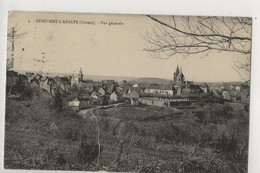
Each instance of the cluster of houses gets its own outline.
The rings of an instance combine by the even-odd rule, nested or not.
[[[247,99],[250,95],[250,80],[247,81],[241,84],[237,85],[235,85],[224,83],[223,84],[218,91],[214,90],[213,93],[214,91],[215,96],[222,97],[224,100],[229,101],[237,100],[241,100],[241,96],[245,96]]]
[[[74,109],[82,109],[97,106],[101,106],[110,105],[114,103],[128,103],[132,105],[137,105],[140,103],[148,105],[163,106],[169,106],[176,105],[176,103],[183,103],[192,102],[191,96],[194,95],[209,94],[209,86],[205,83],[195,84],[194,82],[186,80],[181,67],[177,66],[176,70],[173,74],[173,80],[167,84],[152,83],[150,84],[136,84],[132,85],[126,81],[123,81],[119,83],[112,80],[92,81],[94,80],[84,80],[82,70],[80,69],[78,74],[74,74],[69,76],[60,77],[58,76],[54,77],[46,75],[45,76],[37,73],[27,73],[23,75],[13,71],[7,71],[7,86],[12,87],[13,82],[15,77],[23,78],[22,81],[25,81],[33,87],[39,87],[54,96],[58,92],[63,95],[68,95],[72,92],[77,92],[76,96],[69,101],[68,106]],[[213,91],[214,94],[230,101],[232,97],[232,92],[240,92],[249,91],[249,81],[237,86],[229,85],[231,86],[224,85],[217,91]]]
[[[207,94],[209,91],[209,86],[205,83],[199,85],[195,84],[191,81],[185,81],[185,78],[181,68],[177,67],[176,71],[174,75],[173,81],[166,84],[151,83],[150,85],[138,84],[130,85],[128,82],[124,81],[119,84],[113,80],[106,80],[99,82],[95,82],[88,80],[84,80],[82,70],[80,69],[79,73],[71,77],[71,85],[74,85],[80,88],[84,91],[78,97],[73,100],[69,101],[69,106],[73,108],[86,108],[95,105],[100,105],[98,106],[109,104],[121,102],[126,102],[132,105],[137,105],[141,103],[149,105],[164,106],[170,106],[174,103],[179,102],[190,102],[189,96],[192,94]]]

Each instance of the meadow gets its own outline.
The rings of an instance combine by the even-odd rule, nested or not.
[[[247,172],[248,145],[249,115],[248,101],[242,102],[226,102],[222,103],[202,101],[192,103],[192,109],[183,107],[182,109],[170,108],[163,108],[143,105],[135,106],[124,104],[107,109],[100,109],[90,110],[87,116],[82,117],[76,112],[72,111],[68,108],[64,97],[58,100],[62,102],[62,109],[58,109],[57,99],[50,97],[44,90],[34,89],[30,95],[22,100],[16,100],[7,97],[6,102],[4,168],[9,169],[34,169],[57,170],[89,170],[96,171],[101,170],[123,172],[194,172],[204,173],[209,172]]]

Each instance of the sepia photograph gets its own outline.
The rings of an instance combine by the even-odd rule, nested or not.
[[[246,17],[157,15],[79,13],[10,11],[8,15],[6,69],[4,155],[4,169],[35,170],[102,171],[111,172],[142,172],[215,173],[225,172],[230,173],[246,173],[248,168],[250,87],[252,26],[252,17]]]

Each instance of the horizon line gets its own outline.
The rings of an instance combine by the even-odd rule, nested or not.
[[[174,80],[170,78],[156,77],[150,77],[146,76],[142,77],[130,76],[126,76],[110,75],[101,75],[89,74],[85,74],[83,73],[84,76],[92,76],[107,77],[111,77],[109,78],[114,77],[122,78],[124,77],[129,78],[142,79],[140,78],[162,79],[172,81]],[[190,80],[186,80],[189,81],[200,83],[218,83],[235,82],[247,82],[242,80],[238,81],[204,81]],[[42,71],[42,73],[52,73],[63,74],[63,76],[66,74],[77,74],[72,72],[71,73],[67,72],[50,72]],[[38,71],[24,70],[12,70],[15,71],[30,72],[39,73]],[[249,78],[247,81],[250,80]],[[58,74],[57,76],[59,76]]]

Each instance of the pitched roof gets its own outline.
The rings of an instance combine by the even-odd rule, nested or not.
[[[137,92],[135,91],[131,91],[133,92],[129,93],[129,97],[132,98],[139,98],[139,95],[141,95]]]
[[[98,91],[104,90],[103,91],[105,92],[104,88],[102,87],[100,87]]]
[[[94,87],[94,83],[86,83],[82,82],[84,83],[79,83],[79,86],[86,87]]]
[[[97,98],[103,96],[98,92],[94,91],[93,93],[92,91],[91,97],[96,97]]]
[[[160,85],[159,89],[164,90],[172,90],[172,86],[169,82],[169,84],[166,84]]]
[[[139,84],[135,84],[131,87],[135,87],[133,88],[139,87]]]
[[[199,86],[203,88],[208,88],[209,87],[206,83],[203,83]]]
[[[172,90],[172,84],[170,83],[166,84],[162,84],[152,83],[154,84],[150,84],[147,88],[149,89],[153,89],[166,90]]]
[[[129,93],[130,93],[134,91],[140,94],[141,92],[141,88],[139,87],[133,87],[129,88],[128,94]]]

